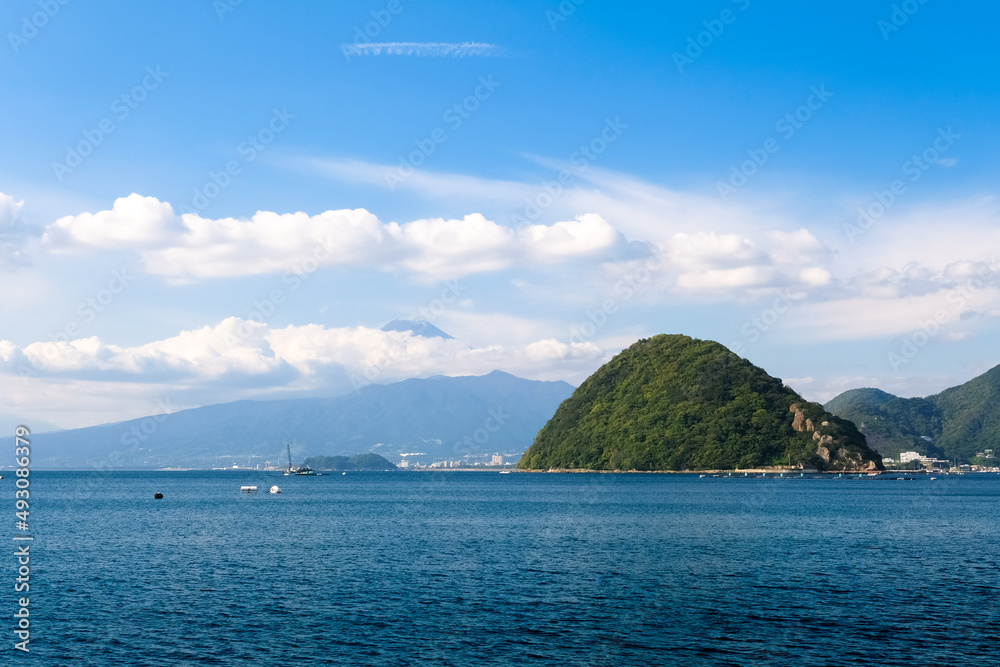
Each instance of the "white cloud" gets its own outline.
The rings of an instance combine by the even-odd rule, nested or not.
[[[811,232],[803,227],[795,231],[787,232],[778,230],[766,232],[764,236],[770,240],[770,255],[776,263],[788,264],[810,259],[822,259],[830,253],[826,246]]]
[[[991,196],[944,202],[916,202],[914,208],[903,208],[902,204],[890,210],[863,234],[848,241],[847,235],[839,234],[840,249],[839,262],[843,271],[853,270],[858,273],[872,270],[877,267],[903,267],[915,265],[941,272],[947,265],[959,262],[991,262],[996,265],[1000,238],[1000,199]],[[857,215],[848,212],[849,220]]]
[[[630,238],[660,243],[677,233],[711,232],[734,233],[749,229],[765,229],[782,226],[770,212],[762,213],[748,206],[735,203],[724,204],[716,197],[672,189],[644,181],[631,176],[602,169],[592,163],[583,168],[568,161],[535,160],[552,171],[551,177],[535,182],[521,182],[418,169],[398,184],[397,189],[414,193],[430,201],[446,201],[452,206],[478,209],[492,207],[510,216],[509,222],[515,226],[525,219],[530,223],[571,219],[585,212],[598,214]],[[350,160],[295,156],[287,161],[289,168],[318,173],[335,181],[387,188],[387,174],[397,173],[397,165]]]
[[[143,197],[137,194],[115,200],[112,209],[93,214],[85,212],[74,216],[64,216],[47,228],[43,236],[43,243],[57,250],[80,248],[115,249],[126,248],[149,248],[161,245],[185,231],[180,217],[175,214],[171,206],[152,197]]]
[[[569,257],[586,257],[599,254],[615,246],[620,241],[620,235],[617,230],[600,216],[595,214],[578,215],[574,221],[558,222],[550,226],[540,225],[532,225],[523,229],[519,235],[528,247],[528,254],[537,258],[550,261]]]
[[[230,317],[216,326],[183,332],[174,337],[134,347],[123,347],[103,342],[96,337],[67,341],[49,341],[32,343],[20,350],[8,341],[0,341],[0,368],[16,374],[25,366],[45,377],[113,380],[142,379],[146,381],[177,381],[194,379],[200,381],[228,381],[231,377],[272,376],[287,378],[289,369],[286,361],[278,358],[270,348],[265,325]]]
[[[830,272],[824,268],[816,267],[811,267],[799,271],[799,277],[802,282],[810,286],[817,287],[826,285],[830,283],[831,277]]]
[[[519,233],[475,213],[460,219],[424,219],[403,223],[384,223],[365,209],[328,211],[312,216],[302,212],[282,214],[260,210],[249,219],[208,219],[195,214],[175,215],[169,204],[135,194],[116,200],[110,210],[62,217],[46,229],[42,242],[54,251],[137,248],[148,272],[180,280],[242,276],[287,272],[310,272],[319,267],[374,267],[384,271],[407,271],[422,279],[435,280],[506,269],[517,263],[537,260],[554,261],[593,257],[624,241],[612,226],[597,215],[583,215],[574,220],[527,227]]]
[[[345,55],[373,56],[382,55],[398,55],[422,57],[459,57],[496,55],[497,51],[496,45],[477,42],[447,43],[439,42],[388,42],[384,43],[364,43],[342,44],[341,47]]]
[[[681,269],[675,284],[681,291],[696,292],[703,291],[736,294],[753,294],[764,288],[803,288],[824,286],[831,281],[829,251],[809,230],[801,229],[793,232],[773,230],[759,234],[756,240],[738,234],[698,233],[692,234],[678,233],[666,244],[664,253],[671,265]]]
[[[692,234],[680,233],[676,234],[669,245],[668,256],[673,264],[682,268],[718,269],[731,268],[750,262],[759,262],[764,259],[763,254],[758,251],[750,240],[735,234],[717,234],[713,232]]]
[[[439,320],[435,320],[434,324],[459,339],[474,345],[488,345],[496,341],[498,331],[503,332],[504,340],[510,342],[526,343],[550,336],[553,331],[558,329],[558,324],[513,315],[497,311],[471,312],[458,309],[450,309],[441,315]]]
[[[793,224],[769,211],[770,204],[754,208],[736,203],[724,204],[714,197],[674,190],[590,165],[583,169],[571,163],[535,158],[538,163],[554,170],[564,170],[563,186],[553,179],[536,184],[470,177],[466,175],[417,170],[400,186],[429,199],[488,204],[516,213],[519,221],[574,217],[580,222],[597,215],[607,229],[591,228],[587,238],[600,246],[614,233],[659,251],[670,263],[666,270],[657,272],[661,290],[686,294],[709,293],[742,297],[781,287],[800,289],[823,287],[836,281],[833,251],[811,231]],[[338,180],[384,187],[384,175],[394,167],[356,161],[299,158],[294,162]],[[546,235],[555,236],[561,223],[540,227]],[[629,259],[619,259],[625,266],[609,274],[629,273]],[[567,246],[582,252],[583,237]],[[522,235],[535,233],[531,224],[522,230]]]
[[[949,287],[918,296],[911,296],[906,298],[862,296],[825,301],[804,302],[791,309],[784,319],[787,327],[814,341],[839,340],[856,340],[868,338],[889,338],[919,330],[924,324],[938,322],[945,332],[961,319],[963,313],[976,308],[994,308],[1000,305],[1000,291],[995,287],[985,287],[965,294]]]
[[[320,268],[366,268],[408,274],[422,281],[433,281],[522,266],[535,268],[581,260],[602,265],[627,264],[658,249],[669,265],[657,278],[669,290],[739,294],[746,290],[785,286],[808,288],[830,283],[829,254],[821,242],[806,229],[788,232],[775,230],[750,236],[712,231],[677,232],[658,244],[655,238],[641,238],[629,245],[624,234],[600,214],[587,213],[549,224],[531,224],[515,229],[474,213],[459,219],[421,219],[403,223],[382,221],[365,209],[329,211],[316,215],[259,211],[248,219],[213,219],[194,214],[176,215],[168,203],[135,194],[116,200],[110,210],[62,217],[46,229],[42,243],[54,251],[136,249],[146,272],[179,281],[293,272],[308,273]]]
[[[8,229],[14,226],[19,217],[24,204],[23,200],[18,202],[11,196],[4,193],[0,192],[0,233],[4,233]]]
[[[695,291],[729,290],[752,287],[763,287],[773,283],[775,276],[774,272],[765,267],[746,266],[732,269],[711,269],[681,274],[676,281],[679,288]]]
[[[807,291],[813,300],[834,301],[859,297],[900,298],[932,293],[956,281],[945,272],[948,265],[997,263],[994,249],[1000,247],[1000,201],[995,196],[935,204],[904,200],[861,235],[849,240],[841,224],[856,217],[855,206],[846,204],[844,211],[825,213],[815,230],[802,227],[802,213],[792,211],[779,195],[760,197],[746,203],[721,203],[718,198],[672,189],[590,164],[584,170],[567,161],[533,158],[537,163],[552,170],[553,178],[534,184],[418,170],[401,186],[430,200],[446,200],[452,205],[488,203],[498,209],[531,212],[529,220],[569,219],[585,211],[596,214],[634,243],[648,244],[670,259],[670,266],[658,274],[660,293],[712,294],[754,298],[780,287]],[[296,162],[335,179],[384,186],[384,173],[393,166],[299,157]],[[566,187],[553,188],[557,171],[565,170],[569,177]],[[545,200],[546,205],[533,207],[524,203]]]
[[[531,379],[581,381],[608,358],[605,349],[590,341],[567,343],[548,338],[514,345],[497,344],[474,347],[455,339],[426,338],[406,332],[387,332],[363,327],[329,328],[314,324],[273,329],[267,325],[232,317],[212,326],[182,332],[170,338],[132,347],[117,346],[94,337],[66,342],[36,342],[21,348],[10,341],[0,340],[0,373],[15,377],[27,370],[36,386],[56,387],[71,384],[90,397],[96,391],[102,391],[109,406],[127,385],[128,392],[148,397],[169,392],[180,407],[247,398],[261,392],[326,390],[341,393],[371,382],[384,383],[434,375],[480,375],[498,369]],[[22,386],[9,381],[0,388],[1,399],[14,405]],[[85,418],[77,414],[73,426]]]
[[[432,278],[448,278],[486,271],[495,271],[507,268],[512,264],[518,251],[514,246],[514,235],[512,231],[486,219],[481,215],[472,213],[461,220],[446,220],[442,219],[418,220],[404,225],[390,224],[389,235],[398,246],[404,258],[399,261],[400,265],[413,272]]]

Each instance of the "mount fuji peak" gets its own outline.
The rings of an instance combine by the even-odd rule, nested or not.
[[[444,339],[452,339],[454,338],[425,320],[413,320],[395,319],[381,328],[381,331],[385,331],[408,332],[426,338],[438,337]]]

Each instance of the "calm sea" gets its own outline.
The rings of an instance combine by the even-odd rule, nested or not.
[[[114,666],[213,665],[789,665],[984,665],[997,663],[1000,630],[1000,476],[966,476],[911,481],[714,479],[675,475],[436,473],[355,473],[309,478],[242,472],[41,473],[32,474],[31,653],[27,660],[12,648],[14,621],[6,614],[9,664]],[[15,609],[13,557],[4,558],[8,611]],[[0,480],[13,534],[13,479]],[[257,484],[260,494],[239,494],[243,484]],[[273,483],[282,487],[280,496],[265,493]]]

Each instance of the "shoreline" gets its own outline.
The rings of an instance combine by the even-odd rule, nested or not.
[[[674,474],[725,475],[751,474],[755,475],[768,474],[792,474],[799,473],[805,475],[849,474],[872,475],[884,474],[890,471],[846,470],[823,471],[812,469],[806,470],[795,468],[767,468],[724,470],[715,469],[701,470],[599,470],[577,468],[573,469],[517,469],[516,472],[533,473],[589,473],[642,474]],[[905,471],[911,473],[923,471]],[[903,471],[891,471],[894,473]]]

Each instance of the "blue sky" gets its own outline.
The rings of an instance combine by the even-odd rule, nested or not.
[[[0,11],[0,72],[8,92],[0,98],[0,309],[0,374],[6,375],[0,412],[72,427],[237,398],[335,394],[361,384],[437,374],[479,374],[498,368],[526,377],[579,382],[620,349],[643,336],[668,331],[719,340],[816,401],[856,386],[877,386],[904,395],[925,395],[969,379],[995,365],[1000,307],[996,186],[998,168],[996,7],[970,2],[765,3],[751,0],[682,3],[520,2],[467,3],[408,0],[351,3],[187,1],[158,6],[37,0],[9,2]],[[376,331],[390,319],[422,315],[456,338],[452,342]]]

